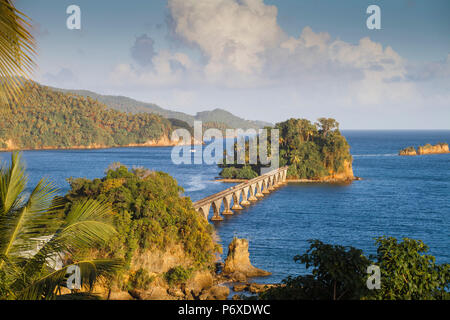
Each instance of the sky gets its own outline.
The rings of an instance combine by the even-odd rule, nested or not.
[[[246,119],[279,122],[292,117],[314,120],[320,117],[332,117],[338,120],[342,129],[450,129],[450,0],[340,0],[131,0],[127,1],[89,0],[16,0],[17,7],[30,17],[38,47],[37,66],[34,79],[42,84],[71,89],[85,89],[104,94],[123,95],[142,101],[155,103],[164,108],[194,114],[200,111],[222,108]],[[365,12],[370,5],[379,5],[381,14],[381,30],[371,30],[365,25],[369,15]],[[81,11],[81,29],[67,29],[66,22],[69,16],[66,12],[68,5],[78,5]]]

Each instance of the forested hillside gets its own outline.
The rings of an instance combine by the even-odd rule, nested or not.
[[[0,126],[0,149],[29,149],[52,148],[92,147],[137,145],[162,140],[168,142],[169,134],[174,128],[181,127],[190,128],[187,123],[180,121],[172,121],[155,114],[147,113],[130,114],[109,109],[103,104],[90,98],[57,91],[30,81],[25,87],[23,97],[19,102],[8,105],[4,105],[0,108],[2,112]]]
[[[196,115],[192,115],[181,112],[173,111],[162,108],[156,104],[143,102],[122,96],[102,95],[97,93],[85,90],[73,90],[53,89],[55,90],[67,93],[71,92],[71,93],[86,97],[89,97],[107,105],[108,107],[119,111],[135,113],[155,113],[164,117],[176,119],[184,121],[193,126],[194,121],[202,121],[205,127],[209,128],[214,127],[221,129],[228,128],[240,128],[244,129],[255,128],[262,128],[266,126],[271,126],[273,125],[267,122],[246,120],[236,116],[229,112],[222,109],[217,108],[211,111],[198,112]],[[216,123],[216,127],[212,125]]]

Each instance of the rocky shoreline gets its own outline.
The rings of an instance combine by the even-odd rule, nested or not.
[[[8,146],[7,148],[0,148],[0,152],[10,152],[19,150],[22,151],[31,151],[54,150],[89,150],[108,149],[119,148],[142,147],[171,147],[179,145],[197,145],[204,144],[203,142],[193,141],[187,144],[185,143],[180,143],[170,140],[168,136],[165,136],[157,140],[149,140],[144,143],[139,144],[115,145],[111,145],[93,144],[86,146],[77,146],[63,147],[47,146],[36,148],[21,148],[14,144],[12,140],[5,141]]]
[[[112,300],[215,300],[242,299],[240,295],[231,296],[233,293],[245,291],[249,293],[257,294],[277,285],[271,284],[261,284],[250,282],[251,278],[269,276],[270,272],[254,267],[251,263],[248,249],[249,243],[247,239],[242,239],[234,238],[228,247],[228,254],[224,263],[218,261],[214,270],[198,270],[184,283],[172,286],[165,282],[163,278],[157,276],[158,273],[150,273],[156,278],[147,289],[139,289],[125,290],[122,288],[109,288],[97,285],[92,292],[103,299]],[[177,257],[180,263],[183,260],[179,258],[180,252],[176,254],[153,254],[152,256],[140,257],[139,260],[155,260],[153,255],[158,255],[162,263],[164,263]],[[158,269],[163,270],[167,269],[167,265],[163,266],[158,266]],[[68,289],[65,293],[69,293]]]

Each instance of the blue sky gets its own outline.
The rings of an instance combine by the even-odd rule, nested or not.
[[[56,87],[88,89],[101,93],[123,95],[189,113],[220,107],[246,118],[278,122],[290,117],[305,117],[313,120],[320,116],[334,116],[345,129],[450,129],[450,0],[425,1],[413,0],[379,1],[354,0],[338,1],[312,0],[187,0],[117,1],[95,0],[18,0],[16,5],[32,19],[38,44],[38,69],[35,76],[36,80]],[[65,9],[73,3],[81,7],[81,30],[67,30]],[[369,30],[366,26],[366,7],[375,3],[381,7],[381,30]]]

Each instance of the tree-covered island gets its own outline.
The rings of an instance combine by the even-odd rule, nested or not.
[[[342,181],[350,181],[354,179],[352,167],[352,157],[350,153],[350,147],[344,136],[342,136],[339,130],[339,124],[336,120],[329,118],[319,118],[315,124],[306,119],[292,119],[276,124],[274,128],[279,130],[279,166],[289,166],[287,178],[291,180]],[[261,169],[264,165],[258,160],[257,164],[249,164],[248,158],[249,144],[248,139],[245,143],[246,158],[244,164],[237,164],[239,143],[236,143],[234,147],[235,157],[235,162],[231,164],[225,163],[219,165],[222,169],[220,174],[223,179],[250,179],[255,177],[261,173]],[[268,142],[268,154],[272,148]],[[267,128],[270,136],[271,128]]]

